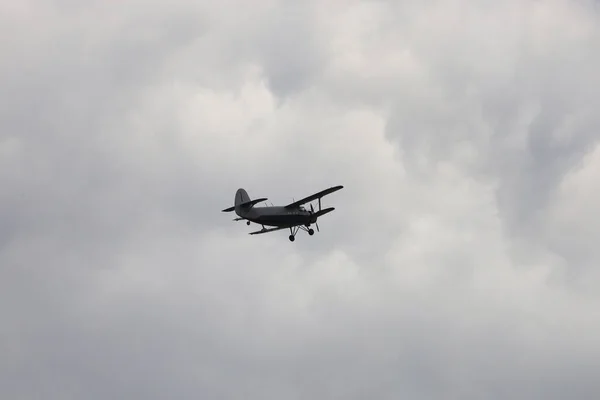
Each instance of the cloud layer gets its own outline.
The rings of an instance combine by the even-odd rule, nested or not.
[[[600,394],[596,377],[600,355],[599,238],[600,121],[596,111],[600,105],[600,28],[597,7],[593,1],[420,2],[402,1],[229,1],[218,3],[178,0],[170,3],[130,1],[114,3],[43,1],[0,5],[0,83],[5,94],[0,100],[0,336],[0,396],[19,399],[194,398],[306,399],[311,398],[596,399]],[[253,237],[219,210],[231,205],[236,188],[281,204],[339,183],[346,187],[324,201],[337,209],[322,219],[320,233],[288,242],[285,232]]]

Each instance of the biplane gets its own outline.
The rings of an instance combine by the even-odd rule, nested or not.
[[[321,209],[321,198],[343,188],[343,186],[339,185],[324,190],[284,206],[272,206],[256,207],[258,203],[265,202],[268,198],[259,198],[252,201],[247,192],[242,188],[238,189],[235,195],[234,206],[222,210],[222,212],[230,212],[234,211],[239,216],[234,221],[246,220],[248,226],[252,222],[261,225],[263,229],[248,233],[251,235],[262,234],[276,231],[286,229],[290,230],[289,240],[293,242],[299,230],[305,231],[311,236],[315,233],[311,225],[314,224],[318,232],[319,228],[317,221],[318,218],[336,209],[332,207]],[[314,200],[318,200],[318,210],[315,210],[312,203]],[[310,211],[303,206],[307,203],[310,203]],[[269,226],[273,228],[264,227]]]

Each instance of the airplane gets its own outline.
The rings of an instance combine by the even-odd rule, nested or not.
[[[302,229],[312,236],[315,232],[310,226],[314,223],[319,232],[319,227],[317,221],[318,218],[334,210],[334,207],[321,209],[321,198],[343,188],[343,186],[339,185],[324,190],[284,206],[275,206],[255,207],[256,204],[267,200],[267,198],[259,198],[252,201],[247,192],[242,188],[238,189],[235,195],[234,206],[222,210],[222,212],[230,212],[234,211],[239,216],[233,221],[247,220],[247,225],[253,222],[262,226],[261,230],[248,233],[251,235],[261,234],[289,228],[290,230],[289,240],[293,242],[298,231]],[[318,199],[319,208],[316,212],[311,202],[310,206],[310,210],[306,210],[303,205]],[[265,225],[274,227],[265,229]]]

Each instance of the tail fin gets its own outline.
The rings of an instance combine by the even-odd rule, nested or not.
[[[260,198],[252,200],[244,189],[239,189],[236,193],[234,209],[238,212],[249,209],[258,203],[267,200],[267,198]]]
[[[267,198],[262,198],[251,200],[247,193],[244,189],[241,188],[236,191],[234,202],[234,206],[222,210],[222,212],[228,212],[235,211],[239,214],[242,208],[248,209],[258,203],[267,200]]]
[[[251,200],[250,199],[246,191],[242,188],[241,188],[236,191],[236,192],[234,200],[234,206],[222,210],[222,212],[231,212],[235,210],[240,208],[243,204],[248,202]]]
[[[250,202],[251,200],[247,192],[242,188],[238,189],[235,195],[235,199],[234,202],[235,206],[239,206],[244,203]]]

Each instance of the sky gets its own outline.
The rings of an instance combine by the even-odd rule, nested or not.
[[[337,399],[596,399],[600,397],[600,246],[600,115],[600,10],[596,1],[572,0],[435,0],[309,0],[201,1],[0,0],[0,269],[0,397],[8,399]],[[285,231],[250,237],[252,229],[220,210],[232,206],[236,189],[244,187],[252,198],[266,197],[274,204],[285,204],[337,184],[345,188],[323,199],[323,205],[337,208],[319,221],[320,232],[311,237],[301,230],[293,244]]]

